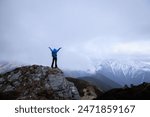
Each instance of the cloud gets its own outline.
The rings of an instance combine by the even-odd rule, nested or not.
[[[150,41],[136,41],[134,42],[130,42],[120,43],[116,44],[113,48],[113,52],[116,54],[128,55],[129,57],[129,55],[132,56],[136,55],[137,56],[150,56],[149,50],[150,52],[150,48],[149,44],[150,46]]]
[[[150,31],[150,2],[147,0],[128,0],[124,1],[116,0],[92,0],[75,0],[77,1],[69,0],[58,1],[40,0],[6,0],[1,0],[0,3],[0,60],[9,60],[18,61],[29,64],[37,64],[50,65],[51,59],[51,54],[47,47],[49,46],[54,47],[64,47],[59,53],[59,63],[60,67],[64,68],[73,69],[84,69],[92,67],[94,61],[98,59],[105,58],[109,58],[115,56],[148,56],[149,47]]]

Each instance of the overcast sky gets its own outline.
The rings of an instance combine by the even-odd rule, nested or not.
[[[16,61],[22,63],[30,64],[34,64],[51,65],[51,54],[47,46],[56,47],[56,48],[63,47],[58,54],[58,61],[60,68],[69,69],[89,69],[94,66],[96,60],[101,59],[124,56],[122,57],[138,57],[136,56],[149,57],[150,55],[150,0],[0,0],[0,60],[11,61]]]

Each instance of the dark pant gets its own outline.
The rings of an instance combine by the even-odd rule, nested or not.
[[[51,67],[53,68],[54,62],[55,64],[55,68],[57,68],[57,58],[53,58],[52,61]]]

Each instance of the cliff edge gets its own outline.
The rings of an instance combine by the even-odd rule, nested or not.
[[[80,97],[77,89],[72,82],[69,82],[65,77],[63,73],[60,69],[51,69],[50,67],[35,65],[31,65],[33,66],[26,66],[14,69],[13,71],[8,72],[4,74],[0,74],[0,99],[20,99],[27,100],[32,99],[30,100],[48,99],[46,100],[55,99],[64,99],[62,100],[69,99],[80,99]]]

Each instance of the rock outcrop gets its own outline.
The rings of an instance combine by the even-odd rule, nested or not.
[[[91,84],[91,83],[81,79],[77,79],[69,77],[67,77],[67,81],[68,79],[69,81],[74,83],[74,84],[77,88],[79,92],[81,99],[82,100],[95,100],[100,98],[103,93],[103,91],[99,90],[95,85]]]
[[[80,97],[77,89],[72,82],[69,82],[65,77],[60,69],[52,69],[49,67],[40,66],[36,65],[32,65],[34,66],[26,66],[18,68],[10,72],[5,73],[0,75],[0,99],[22,99],[24,100],[29,99],[33,100],[33,99],[37,100],[42,99],[48,99],[46,100],[53,99],[64,99],[62,100],[69,99],[80,99]]]

